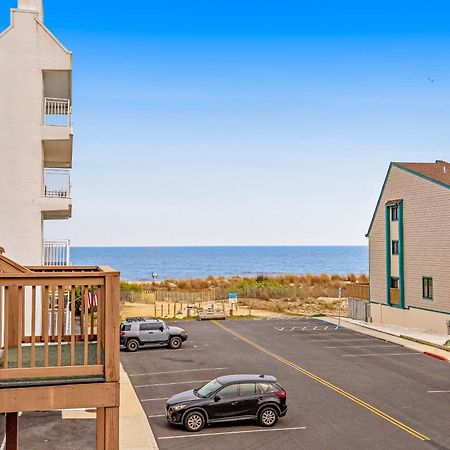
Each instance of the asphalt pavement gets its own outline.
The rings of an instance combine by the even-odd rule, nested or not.
[[[172,323],[187,329],[190,338],[179,351],[161,348],[140,350],[136,353],[122,352],[121,359],[144,409],[160,449],[227,449],[231,448],[332,449],[450,449],[450,433],[448,423],[450,408],[450,365],[394,344],[314,319],[289,317],[268,319],[240,319],[217,322],[203,322],[185,321]],[[198,433],[190,433],[168,424],[164,416],[165,399],[178,392],[198,387],[216,376],[232,373],[273,374],[288,392],[288,413],[273,428],[265,429],[252,422],[208,426]]]

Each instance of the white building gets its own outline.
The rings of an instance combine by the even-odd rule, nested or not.
[[[42,265],[69,264],[69,241],[43,241],[44,220],[67,219],[71,217],[72,205],[70,190],[70,169],[72,165],[73,132],[71,126],[72,80],[72,55],[43,24],[43,0],[18,0],[18,9],[11,9],[11,25],[0,34],[0,245],[4,247],[8,257],[26,265]]]

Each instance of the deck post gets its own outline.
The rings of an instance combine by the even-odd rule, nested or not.
[[[8,341],[9,348],[13,348],[17,347],[18,339],[18,331],[17,326],[14,325],[18,323],[19,317],[19,288],[16,286],[11,286],[8,290],[8,298],[5,300],[8,301],[8,314],[7,321],[12,325],[8,327],[8,335],[9,336],[5,337]]]
[[[96,422],[96,450],[105,450],[105,408],[103,407],[99,407],[98,409],[97,407]]]
[[[18,412],[11,412],[6,414],[6,447],[5,445],[6,450],[18,450]]]
[[[105,450],[119,450],[119,407],[106,407],[105,410]]]

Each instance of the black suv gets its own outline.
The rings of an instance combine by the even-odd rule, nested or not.
[[[247,375],[232,375],[222,376],[209,382],[201,388],[183,392],[169,398],[166,405],[166,417],[169,423],[183,426],[189,431],[195,432],[201,430],[205,425],[220,422],[251,419],[256,420],[263,426],[268,427],[275,425],[279,417],[283,417],[287,413],[286,392],[277,382],[275,377],[268,375]]]

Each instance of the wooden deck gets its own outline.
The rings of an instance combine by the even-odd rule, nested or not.
[[[99,266],[79,267],[23,267],[0,254],[0,413],[7,413],[7,448],[18,448],[17,425],[19,411],[39,411],[85,407],[97,409],[97,450],[118,450],[119,384],[119,314],[120,274],[108,267]]]

